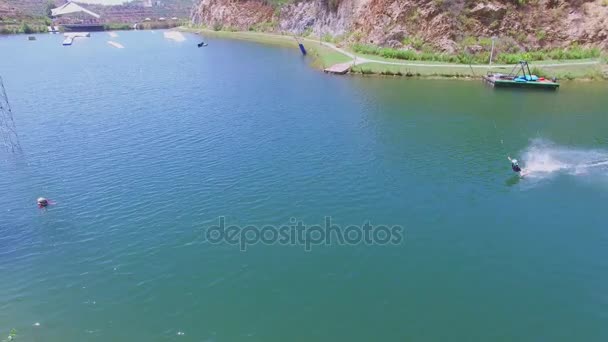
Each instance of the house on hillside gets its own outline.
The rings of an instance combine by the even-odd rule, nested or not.
[[[63,5],[51,10],[54,24],[61,26],[67,31],[100,31],[104,29],[104,25],[100,19],[101,17],[97,13],[93,12],[74,2],[69,1]]]

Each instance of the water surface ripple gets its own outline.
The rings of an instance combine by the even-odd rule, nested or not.
[[[607,251],[608,150],[605,84],[565,83],[557,93],[494,91],[477,82],[346,77],[330,77],[311,68],[297,50],[210,38],[207,49],[195,48],[200,38],[190,35],[181,43],[165,40],[161,32],[120,32],[116,39],[125,49],[109,47],[107,33],[96,33],[66,49],[58,35],[39,35],[34,43],[21,36],[0,37],[0,70],[10,97],[24,153],[18,156],[0,155],[0,334],[5,336],[14,327],[23,341],[312,341],[404,341],[513,341],[607,341],[608,273]],[[308,253],[300,246],[253,246],[245,253],[230,245],[212,245],[203,240],[204,229],[218,222],[219,215],[238,225],[282,225],[296,218],[308,224],[321,224],[327,215],[342,227],[366,222],[404,226],[404,242],[396,246],[318,246]],[[514,178],[506,159],[507,153],[520,158],[532,173],[530,178]],[[43,195],[57,202],[47,210],[37,210],[34,199]]]

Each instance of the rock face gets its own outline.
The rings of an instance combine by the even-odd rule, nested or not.
[[[294,0],[282,5],[271,5],[268,0],[199,0],[192,13],[192,23],[211,27],[215,25],[242,30],[256,29],[295,34],[311,33],[317,36],[339,37],[348,42],[359,42],[399,48],[411,48],[420,49],[422,45],[437,50],[454,52],[462,41],[470,37],[500,37],[523,49],[567,46],[573,43],[599,46],[608,49],[608,8],[603,0],[545,0],[529,1],[520,6],[519,1],[507,0],[472,1],[468,0]]]
[[[506,14],[507,10],[506,6],[496,3],[488,3],[480,2],[474,7],[470,11],[471,16],[479,21],[484,24],[490,24],[497,20],[502,20]]]
[[[199,4],[195,6],[192,12],[193,21],[200,23],[204,23],[209,26],[220,28],[232,28],[240,30],[246,30],[263,23],[270,23],[273,19],[274,9],[263,2],[258,0],[239,1],[237,0],[201,0]]]

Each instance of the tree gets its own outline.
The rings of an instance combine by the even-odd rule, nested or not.
[[[53,0],[47,0],[47,2],[45,8],[45,12],[47,17],[51,18],[52,16],[52,8],[53,10],[56,6]]]
[[[35,32],[34,31],[27,23],[23,22],[21,27],[21,31],[26,34],[30,34]]]

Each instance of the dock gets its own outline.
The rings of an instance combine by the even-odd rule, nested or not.
[[[65,33],[64,35],[65,38],[62,45],[67,46],[73,45],[72,44],[75,38],[84,37],[90,37],[90,33],[88,32],[75,32],[73,33]]]
[[[347,63],[342,63],[336,64],[328,68],[324,69],[324,72],[327,73],[335,74],[339,75],[343,75],[349,72],[350,68],[351,68],[353,63],[351,62],[345,62]]]

